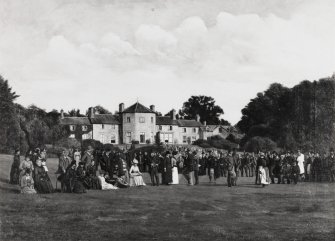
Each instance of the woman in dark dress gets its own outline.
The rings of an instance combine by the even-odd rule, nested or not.
[[[45,169],[42,165],[42,158],[41,160],[40,158],[36,160],[36,166],[34,170],[35,188],[38,193],[51,193],[54,191],[53,188],[51,181]]]
[[[12,163],[10,174],[10,184],[19,184],[20,168],[20,151],[18,150],[16,150],[14,156],[13,165]]]
[[[171,153],[169,152],[167,152],[165,157],[164,160],[164,171],[163,169],[164,175],[164,182],[163,184],[167,185],[171,184],[173,180],[172,179],[172,170]]]
[[[76,178],[74,183],[73,192],[76,193],[86,193],[86,189],[89,185],[88,181],[87,183],[85,168],[84,170],[84,164],[83,162],[79,162],[79,166],[77,167],[76,174]]]
[[[90,165],[87,166],[86,177],[87,182],[88,184],[88,188],[91,189],[101,189],[101,185],[100,184],[99,179],[96,175],[96,168],[95,163],[93,160]]]

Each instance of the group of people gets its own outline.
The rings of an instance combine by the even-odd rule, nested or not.
[[[33,194],[38,193],[50,193],[55,192],[48,174],[48,169],[46,165],[46,149],[41,150],[37,148],[33,151],[31,150],[27,152],[23,161],[20,160],[20,151],[16,149],[14,156],[14,160],[11,168],[10,177],[10,183],[13,184],[19,185],[21,189],[21,193]]]
[[[110,148],[94,150],[91,145],[83,152],[78,149],[64,150],[59,159],[57,174],[63,192],[85,193],[87,189],[97,189],[108,190],[138,186],[145,186],[142,173],[146,172],[150,174],[152,186],[167,185],[179,185],[179,173],[183,176],[189,185],[199,185],[199,176],[208,176],[210,183],[216,183],[217,179],[222,177],[227,178],[228,187],[236,186],[238,177],[255,177],[255,184],[265,186],[272,183],[284,184],[297,183],[301,181],[335,181],[335,162],[334,149],[330,150],[329,154],[322,157],[317,153],[310,152],[306,157],[299,149],[297,153],[288,152],[279,154],[275,152],[241,153],[234,151],[227,152],[215,149],[204,149],[173,146],[168,147],[163,150],[137,151],[127,151],[123,149]],[[15,152],[11,173],[11,183],[21,185],[22,193],[48,193],[53,191],[46,164],[46,150],[35,149],[37,150],[28,152],[24,160],[20,163],[20,151]]]

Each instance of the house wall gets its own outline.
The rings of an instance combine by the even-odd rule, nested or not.
[[[162,137],[166,137],[170,135],[172,135],[172,137],[170,141],[169,139],[169,144],[180,144],[179,130],[178,126],[174,125],[172,125],[172,129],[171,131],[170,128],[171,125],[157,125],[156,127],[156,131],[155,133],[159,132],[161,136],[161,142],[165,142]],[[160,131],[160,126],[161,126],[161,130]]]
[[[122,116],[122,122],[123,126],[122,135],[122,140],[124,144],[130,144],[132,140],[137,141],[138,141],[142,144],[146,143],[147,140],[150,140],[151,143],[154,143],[155,139],[156,129],[156,114],[152,113],[123,113]],[[140,137],[141,133],[144,133],[145,137],[144,142],[140,142]],[[131,133],[131,137],[130,139],[126,136],[129,131]],[[140,117],[145,119],[144,120],[144,124],[140,122]],[[130,123],[127,122],[127,117],[131,118],[130,119]]]
[[[178,127],[179,134],[179,138],[178,143],[180,144],[187,144],[191,143],[200,138],[199,127],[183,127]],[[184,136],[186,139],[186,143],[184,141]],[[184,132],[184,128],[186,128],[186,132]],[[193,131],[194,128],[195,128],[196,132]]]
[[[113,144],[120,144],[119,129],[119,125],[105,124],[93,124],[93,139],[97,140],[104,144],[109,143],[111,144],[112,137],[115,137],[115,143],[112,143]]]

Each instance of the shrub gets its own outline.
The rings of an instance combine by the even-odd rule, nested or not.
[[[99,141],[91,139],[85,139],[87,140],[83,140],[82,143],[82,149],[85,150],[89,147],[87,146],[91,146],[95,149],[103,149],[104,145]]]
[[[277,150],[277,144],[273,141],[270,138],[266,137],[255,136],[245,143],[247,144],[244,145],[244,149],[249,152],[268,151],[272,151]]]

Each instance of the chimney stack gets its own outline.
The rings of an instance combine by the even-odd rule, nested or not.
[[[195,121],[196,120],[198,122],[200,122],[200,115],[198,114],[197,113]]]
[[[64,119],[64,112],[62,108],[60,112],[61,116],[61,119]]]
[[[124,110],[124,103],[120,103],[119,106],[119,113],[122,113]]]
[[[204,126],[207,126],[207,122],[205,120],[203,123]]]
[[[150,105],[150,110],[154,112],[155,112],[155,105]]]
[[[170,113],[171,117],[172,120],[176,120],[176,110],[174,109],[172,109]]]
[[[90,107],[89,110],[89,117],[92,118],[94,117],[95,111],[93,107]]]

